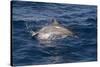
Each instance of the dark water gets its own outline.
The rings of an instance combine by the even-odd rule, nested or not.
[[[17,66],[18,65],[28,65],[45,64],[64,63],[81,62],[92,61],[96,61],[97,59],[97,38],[96,36],[97,32],[97,16],[96,11],[97,13],[97,7],[92,5],[91,6],[87,5],[83,5],[65,4],[52,4],[48,3],[26,2],[21,2],[14,1],[16,2],[12,2],[12,64]],[[51,43],[45,44],[40,43],[36,38],[32,38],[28,31],[32,29],[32,30],[36,31],[45,26],[51,24],[51,22],[53,18],[56,18],[59,22],[62,25],[69,28],[70,29],[78,36],[77,38],[73,37],[63,38],[65,39],[56,40]],[[28,24],[28,30],[26,26],[24,25]]]

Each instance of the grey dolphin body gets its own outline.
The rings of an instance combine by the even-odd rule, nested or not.
[[[42,28],[37,32],[32,32],[32,36],[38,35],[37,36],[37,38],[40,40],[52,40],[64,38],[68,36],[72,36],[73,34],[70,30],[62,26],[55,20],[54,20],[53,24],[46,26]]]

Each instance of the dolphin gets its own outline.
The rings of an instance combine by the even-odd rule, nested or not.
[[[38,31],[37,32],[31,31],[32,37],[36,36],[39,40],[53,40],[58,39],[65,38],[69,36],[72,36],[73,34],[72,30],[71,32],[68,28],[66,28],[60,24],[59,23],[55,18],[53,22],[53,23],[42,28]]]

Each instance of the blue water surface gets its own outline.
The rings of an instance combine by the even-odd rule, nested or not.
[[[92,61],[96,61],[97,59],[97,12],[97,7],[94,5],[82,5],[66,4],[48,3],[37,2],[33,2],[15,1],[10,2],[12,3],[12,63],[14,66],[31,65],[51,64],[62,63],[82,62]],[[37,31],[43,27],[52,23],[52,19],[54,18],[62,25],[71,30],[75,33],[74,35],[78,37],[70,37],[53,41],[52,43],[40,43],[36,38],[32,38],[29,32],[30,30]],[[28,26],[25,25],[27,24]]]

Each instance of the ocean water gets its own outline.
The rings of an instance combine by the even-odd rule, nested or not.
[[[97,6],[93,5],[84,5],[66,4],[48,3],[37,2],[33,2],[15,1],[10,2],[12,3],[12,41],[12,60],[11,62],[13,66],[33,65],[51,64],[62,63],[66,63],[83,62],[96,61],[97,59]],[[37,31],[43,27],[52,23],[52,19],[56,19],[60,24],[74,32],[74,35],[78,37],[68,37],[63,39],[59,39],[51,42],[52,43],[42,43],[34,37],[33,38],[29,32],[30,30]]]

